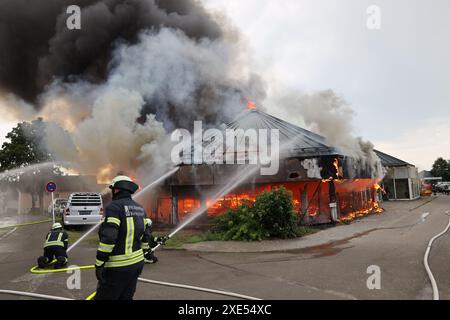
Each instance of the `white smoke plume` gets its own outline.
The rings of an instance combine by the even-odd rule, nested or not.
[[[179,125],[186,128],[193,125],[193,120],[213,119],[218,122],[207,120],[207,124],[216,125],[228,118],[232,117],[244,108],[242,92],[227,88],[252,88],[246,83],[252,83],[254,79],[250,69],[238,67],[245,66],[246,62],[239,43],[232,45],[224,39],[192,41],[180,31],[164,28],[157,32],[145,31],[140,34],[138,43],[133,45],[123,44],[118,46],[114,52],[110,74],[105,84],[95,85],[82,81],[70,84],[55,81],[41,98],[43,105],[39,115],[49,122],[45,139],[49,150],[60,161],[72,163],[75,170],[90,174],[96,174],[99,180],[106,181],[119,171],[139,176],[140,180],[147,182],[153,177],[167,169],[171,146],[167,132]],[[158,106],[157,115],[149,113],[142,119],[142,112],[150,103]],[[204,90],[211,87],[211,95],[199,100],[197,96],[199,90]],[[263,90],[255,93],[248,92],[249,95],[263,97]],[[177,106],[174,114],[173,106]],[[226,88],[217,90],[212,88]]]
[[[332,90],[325,90],[313,94],[294,92],[278,92],[271,97],[269,109],[280,117],[288,120],[321,135],[325,137],[328,144],[334,147],[343,154],[356,160],[356,162],[351,162],[351,167],[347,168],[350,174],[355,177],[359,174],[359,168],[363,168],[368,167],[373,178],[380,178],[384,175],[380,160],[374,151],[373,144],[360,138],[354,136],[354,129],[352,125],[355,113],[349,104]]]

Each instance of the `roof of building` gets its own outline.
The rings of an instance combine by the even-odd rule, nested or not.
[[[268,137],[271,129],[275,129],[279,130],[279,138],[280,152],[286,157],[290,157],[311,158],[325,156],[332,156],[339,155],[336,149],[326,143],[325,138],[319,135],[258,110],[248,110],[237,116],[235,120],[224,126],[223,131],[231,129],[234,130],[244,130],[253,129],[259,132],[260,129],[268,130]],[[214,141],[205,137],[206,143],[204,143],[204,147]],[[237,143],[243,142],[244,136],[240,136],[241,141],[237,141]],[[224,154],[235,151],[224,150]]]
[[[264,129],[268,130],[273,129],[279,129],[280,150],[282,150],[284,146],[288,146],[286,154],[290,157],[311,158],[325,156],[338,156],[343,154],[334,147],[328,144],[323,136],[317,134],[285,121],[257,109],[252,109],[245,111],[236,117],[236,119],[225,126],[223,132],[227,129],[241,130],[256,129],[254,130]],[[380,151],[374,150],[381,161],[383,166],[388,167],[415,166],[414,165]],[[207,141],[204,145],[204,147],[212,142],[205,139]]]
[[[374,150],[377,155],[380,159],[383,166],[386,167],[392,167],[411,166],[415,166],[402,160],[382,152],[377,150]]]

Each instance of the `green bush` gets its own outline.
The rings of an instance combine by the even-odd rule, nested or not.
[[[222,240],[236,240],[259,241],[271,238],[292,238],[297,236],[297,217],[293,209],[292,200],[292,193],[284,188],[278,188],[268,192],[264,192],[257,197],[255,203],[245,202],[239,208],[229,211],[215,220],[214,231],[220,233]]]

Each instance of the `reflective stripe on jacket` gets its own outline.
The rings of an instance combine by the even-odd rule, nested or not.
[[[47,234],[46,240],[44,244],[44,248],[52,246],[58,246],[62,247],[67,248],[68,240],[68,236],[66,232],[64,231],[52,231]]]
[[[132,200],[130,193],[121,193],[105,210],[105,217],[99,229],[99,238],[100,240],[97,252],[96,266],[104,265],[107,268],[118,268],[131,266],[143,261],[144,259],[141,241],[144,233],[144,227],[146,215],[144,208]]]

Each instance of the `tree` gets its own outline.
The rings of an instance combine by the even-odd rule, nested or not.
[[[6,137],[9,141],[4,143],[0,151],[0,170],[3,174],[0,179],[9,186],[14,186],[22,192],[30,193],[32,200],[32,211],[36,210],[36,196],[39,196],[39,210],[42,214],[43,208],[43,200],[45,179],[48,179],[48,175],[59,174],[60,172],[52,166],[44,167],[31,165],[41,164],[52,160],[52,156],[45,146],[44,137],[45,139],[45,123],[41,117],[31,122],[26,122],[20,123],[8,133]]]
[[[441,157],[434,162],[431,172],[434,177],[442,177],[444,181],[449,181],[450,179],[450,160],[446,160]]]

